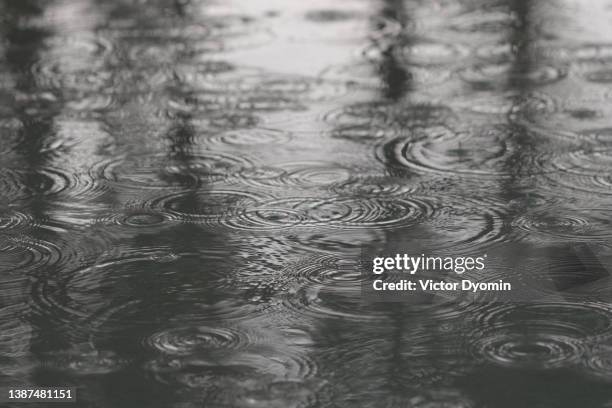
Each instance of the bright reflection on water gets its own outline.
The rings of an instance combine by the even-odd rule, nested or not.
[[[546,280],[580,283],[579,295],[526,304],[466,304],[448,299],[376,305],[363,303],[355,264],[363,246],[395,246],[409,252],[481,253],[509,242],[548,252],[556,265],[576,265],[560,248],[569,241],[596,244],[608,262],[612,235],[612,86],[612,3],[604,1],[456,0],[235,1],[179,0],[58,1],[9,0],[0,3],[0,338],[1,384],[78,385],[81,407],[463,407],[610,406],[612,398],[612,304],[594,298],[612,294],[611,279],[577,267],[559,268]],[[545,269],[525,261],[522,271],[536,276]],[[526,253],[507,251],[508,259],[529,259]]]

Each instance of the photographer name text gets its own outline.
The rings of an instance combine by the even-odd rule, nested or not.
[[[451,257],[427,256],[423,253],[419,256],[412,256],[405,254],[397,254],[391,257],[375,257],[372,262],[372,268],[371,272],[375,275],[390,274],[407,273],[412,279],[397,279],[389,281],[388,279],[375,279],[372,283],[372,288],[376,291],[422,291],[426,292],[441,291],[467,291],[471,292],[488,291],[512,291],[512,284],[501,279],[493,281],[479,282],[470,279],[454,280],[442,280],[419,278],[413,277],[416,273],[424,271],[449,272],[459,275],[471,271],[477,271],[482,277],[485,268],[486,254],[478,257]]]

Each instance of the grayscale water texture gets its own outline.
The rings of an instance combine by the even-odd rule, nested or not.
[[[608,0],[53,0],[5,0],[0,3],[0,385],[76,386],[79,407],[248,407],[253,408],[348,407],[353,408],[612,407],[612,279],[607,271],[612,257],[612,2]],[[544,283],[541,297],[531,302],[477,302],[427,295],[404,302],[370,303],[361,297],[362,276],[357,266],[364,247],[420,254],[489,256],[483,281],[495,281],[517,272]],[[585,260],[574,248],[589,248],[599,261]]]

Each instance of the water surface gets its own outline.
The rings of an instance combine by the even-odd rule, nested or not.
[[[454,0],[422,1],[380,0],[306,1],[23,0],[0,3],[0,385],[77,386],[80,407],[423,407],[610,406],[612,400],[612,284],[609,275],[579,261],[565,245],[579,243],[594,247],[602,264],[609,266],[612,200],[612,39],[612,4],[606,1]],[[511,269],[553,284],[555,295],[518,303],[472,302],[434,297],[413,302],[370,304],[362,298],[357,264],[363,247],[464,255],[498,252],[486,279],[497,279]],[[547,268],[529,254],[546,254]],[[557,293],[568,285],[576,291]]]

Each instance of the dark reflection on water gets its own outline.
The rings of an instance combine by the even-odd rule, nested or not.
[[[612,125],[610,115],[612,44],[607,42],[612,9],[605,1],[456,1],[349,0],[343,2],[257,1],[18,1],[0,2],[0,340],[1,384],[79,386],[80,407],[404,407],[609,406],[612,402],[612,303],[603,301],[612,290],[608,273],[563,251],[566,243],[586,242],[597,247],[604,265],[610,259],[612,176]],[[488,280],[502,277],[508,265],[523,268],[524,276],[561,286],[580,283],[571,294],[542,293],[546,301],[516,304],[474,303],[425,295],[414,302],[369,304],[362,299],[356,263],[364,246],[419,253],[480,254],[508,243],[507,259],[494,263]],[[530,248],[549,255],[552,271],[529,259]]]

